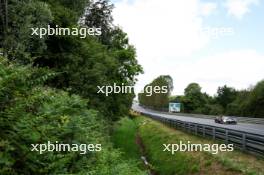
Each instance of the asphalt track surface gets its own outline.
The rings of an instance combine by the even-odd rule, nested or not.
[[[144,108],[135,103],[132,105],[132,109],[139,112],[143,112],[149,114],[154,115],[165,118],[171,119],[175,119],[187,122],[191,122],[200,124],[213,126],[218,127],[231,129],[236,131],[240,131],[250,133],[256,135],[260,135],[264,136],[264,125],[257,124],[239,123],[235,124],[237,125],[232,125],[215,123],[214,119],[208,119],[193,117],[173,115],[171,114],[166,114],[156,111]]]

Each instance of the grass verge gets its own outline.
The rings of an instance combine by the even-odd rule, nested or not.
[[[138,127],[138,132],[142,139],[145,146],[147,157],[152,165],[153,169],[161,175],[169,175],[180,174],[184,175],[191,174],[200,174],[207,175],[205,174],[230,175],[242,174],[255,175],[264,175],[264,160],[255,157],[238,151],[226,152],[220,152],[217,154],[213,154],[206,152],[177,152],[173,155],[169,152],[163,152],[163,144],[179,144],[180,141],[187,143],[189,140],[191,143],[210,144],[216,143],[215,141],[204,138],[199,137],[177,130],[168,127],[160,123],[145,117],[136,117],[135,121]]]
[[[147,175],[147,171],[144,166],[141,159],[141,152],[139,147],[136,143],[137,133],[137,126],[134,120],[131,119],[127,117],[120,119],[116,124],[115,122],[114,131],[112,135],[112,141],[114,145],[114,147],[120,150],[123,154],[122,154],[124,159],[131,161],[138,166],[139,169],[144,170]]]
[[[130,159],[139,159],[141,155],[140,156],[140,151],[135,141],[137,132],[137,126],[135,122],[133,120],[126,117],[127,118],[123,118],[115,124],[113,133],[112,138],[114,145],[114,147],[119,148],[123,153],[124,151],[124,157]]]

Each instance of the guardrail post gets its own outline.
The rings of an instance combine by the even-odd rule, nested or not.
[[[195,124],[195,133],[197,136],[197,124]]]
[[[242,148],[245,152],[246,148],[246,134],[244,132],[242,135]]]
[[[215,127],[211,128],[213,129],[212,132],[213,136],[213,140],[215,140]]]
[[[205,136],[205,126],[202,126],[203,130],[203,136]]]
[[[173,127],[176,128],[177,128],[177,122],[175,120],[173,123]]]
[[[228,130],[225,130],[225,141],[227,145],[228,143]]]

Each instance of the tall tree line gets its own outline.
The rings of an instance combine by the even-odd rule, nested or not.
[[[97,94],[97,86],[109,85],[114,83],[128,85],[134,85],[136,81],[135,76],[142,72],[142,68],[137,62],[135,48],[130,44],[126,33],[113,24],[112,14],[113,5],[107,0],[92,1],[82,0],[72,1],[74,0],[37,0],[33,1],[27,0],[15,0],[3,1],[2,2],[8,2],[8,14],[2,13],[0,17],[10,19],[4,23],[1,23],[1,29],[5,31],[5,25],[8,25],[8,31],[1,33],[0,47],[4,50],[9,60],[25,65],[31,64],[37,67],[46,67],[60,73],[57,77],[48,82],[49,85],[58,88],[69,91],[71,93],[76,93],[84,97],[89,99],[89,106],[98,109],[115,121],[118,117],[127,113],[131,105],[135,94],[113,94],[107,98],[102,94]],[[48,27],[46,25],[64,27],[78,27],[78,22],[82,16],[84,20],[81,26],[94,27],[102,27],[102,35],[97,37],[93,36],[89,36],[84,39],[74,36],[47,36],[43,38],[39,38],[39,36],[31,36],[31,27]],[[6,11],[1,8],[1,13]],[[4,7],[4,3],[0,5]]]
[[[230,87],[226,85],[218,87],[217,92],[213,97],[205,93],[201,92],[201,86],[197,83],[191,83],[185,88],[185,92],[183,96],[175,96],[170,98],[170,102],[179,102],[183,104],[183,112],[190,113],[195,113],[215,115],[231,115],[236,116],[259,117],[264,117],[264,81],[260,81],[254,86],[247,89],[240,90],[236,90],[235,88]]]
[[[203,91],[202,93],[202,88],[199,84],[194,82],[189,84],[184,90],[184,95],[171,96],[170,93],[165,94],[159,93],[154,93],[150,96],[148,92],[147,94],[146,88],[149,87],[169,85],[173,88],[173,82],[171,76],[160,76],[155,79],[149,84],[144,87],[144,91],[138,94],[139,103],[144,106],[157,109],[158,110],[168,109],[169,102],[176,103],[181,103],[181,112],[188,113],[204,114],[213,115],[231,115],[236,116],[259,117],[264,117],[264,80],[260,81],[256,85],[251,87],[247,89],[238,90],[232,87],[226,85],[218,87],[215,95],[211,96]],[[170,92],[172,91],[172,88],[169,88]]]
[[[5,54],[0,56],[0,174],[10,174],[14,175],[25,174],[76,174],[107,175],[112,174],[121,175],[130,173],[137,175],[146,174],[136,166],[135,162],[123,159],[121,152],[113,147],[109,139],[113,121],[127,114],[130,108],[134,94],[114,94],[107,97],[102,94],[97,94],[97,86],[116,84],[134,85],[136,75],[143,71],[141,66],[137,63],[135,49],[129,42],[126,33],[112,24],[111,17],[112,4],[106,0],[93,1],[81,0],[0,0],[0,54],[3,50]],[[94,23],[87,22],[82,25],[101,24],[100,21],[106,21],[104,26],[111,35],[105,34],[104,38],[90,36],[84,39],[74,36],[46,36],[42,38],[31,34],[31,28],[46,28],[48,24],[53,27],[57,25],[64,28],[81,27],[77,24],[82,16],[86,16],[86,21],[90,20]],[[48,141],[55,143],[75,145],[102,144],[102,152],[88,152],[80,155],[80,151],[46,151],[42,154],[32,150],[31,144],[47,144]],[[95,9],[87,12],[86,8]]]

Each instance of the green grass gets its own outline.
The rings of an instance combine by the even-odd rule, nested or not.
[[[123,153],[124,151],[124,157],[128,159],[132,159],[139,160],[141,156],[139,148],[136,144],[137,125],[136,124],[133,120],[126,117],[127,118],[123,118],[115,124],[114,129],[114,131],[112,136],[112,140],[114,144],[114,147],[119,148]]]
[[[158,172],[158,174],[162,175],[166,175],[183,174],[181,175],[190,174],[194,174],[198,172],[199,168],[198,164],[199,160],[193,159],[193,157],[189,156],[184,153],[178,152],[176,154],[172,155],[168,152],[163,152],[163,144],[166,144],[170,142],[170,137],[168,133],[164,133],[161,129],[162,126],[156,125],[149,120],[145,119],[141,117],[136,119],[136,121],[139,126],[139,133],[144,143],[146,150],[147,156],[151,163],[154,170],[154,171]],[[180,140],[176,139],[177,143]],[[172,143],[176,143],[175,141]]]
[[[225,175],[247,174],[250,175],[264,175],[264,160],[255,157],[238,151],[228,152],[220,152],[217,154],[213,154],[206,152],[177,152],[173,155],[168,152],[163,152],[163,144],[176,144],[180,141],[186,142],[191,140],[191,143],[211,144],[216,143],[212,140],[195,136],[181,131],[170,128],[160,123],[144,117],[137,117],[135,120],[138,126],[138,131],[142,139],[145,146],[145,150],[150,163],[151,163],[154,170],[160,175],[172,175],[176,174],[178,175],[195,174],[212,175],[210,174]]]
[[[134,120],[131,119],[127,117],[120,119],[116,124],[115,122],[114,130],[111,138],[115,148],[119,149],[123,154],[122,154],[124,159],[129,161],[136,165],[143,172],[147,175],[149,170],[145,167],[141,159],[142,154],[139,147],[136,142],[137,134],[137,126]]]
[[[215,141],[183,132],[183,131],[172,129],[158,122],[142,116],[141,116],[134,119],[124,118],[115,124],[112,140],[115,147],[121,150],[125,159],[137,162],[137,164],[140,169],[145,169],[140,159],[140,155],[144,154],[149,162],[151,169],[159,175],[184,175],[195,174],[212,175],[210,174],[219,175],[236,175],[240,174],[253,175],[264,175],[264,159],[259,159],[251,155],[243,153],[239,151],[227,152],[220,152],[217,154],[212,154],[208,152],[177,152],[173,155],[169,152],[163,152],[163,144],[176,144],[181,141],[187,143],[188,140],[192,143],[209,144],[215,143]],[[136,139],[139,135],[144,145],[143,154],[136,142]]]

